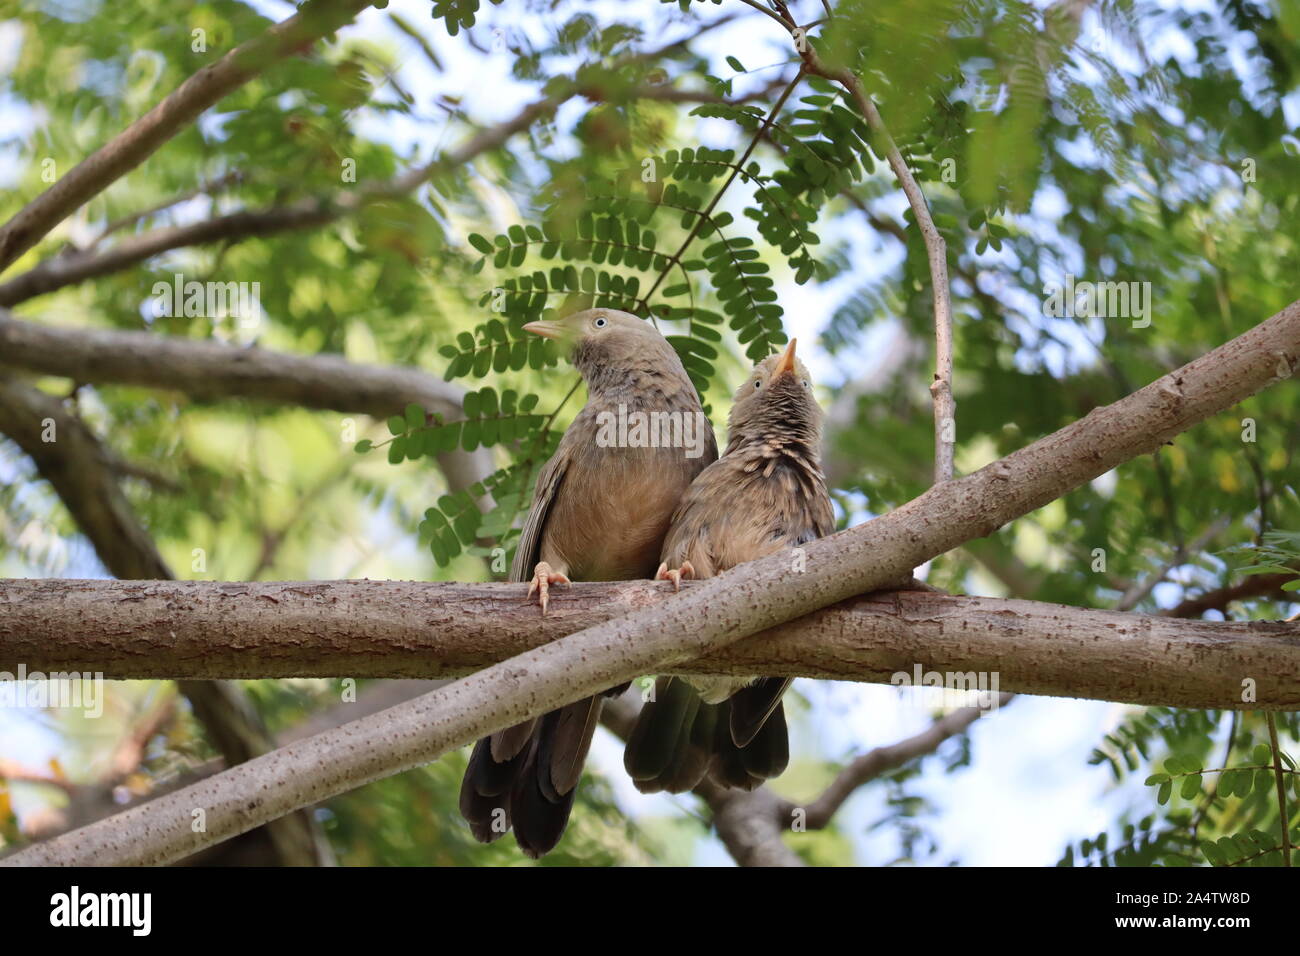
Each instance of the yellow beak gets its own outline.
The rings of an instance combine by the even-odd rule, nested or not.
[[[797,339],[792,339],[780,357],[778,362],[775,367],[772,377],[775,378],[782,374],[793,374],[795,370],[795,354]]]
[[[529,322],[522,326],[523,330],[550,339],[559,339],[567,337],[569,333],[567,329],[562,323],[555,321],[539,321]]]

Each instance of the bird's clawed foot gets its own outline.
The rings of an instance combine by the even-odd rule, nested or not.
[[[542,614],[544,617],[548,604],[548,594],[549,586],[553,584],[563,584],[571,587],[571,581],[564,573],[554,571],[548,563],[543,561],[538,563],[535,567],[533,577],[530,583],[526,600],[530,600],[536,591]]]
[[[695,570],[689,561],[684,561],[679,569],[669,569],[666,562],[661,564],[655,576],[655,580],[668,580],[672,581],[675,593],[679,591],[682,578],[690,579],[694,576]]]

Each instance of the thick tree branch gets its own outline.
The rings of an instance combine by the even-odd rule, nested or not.
[[[197,398],[213,399],[238,397],[324,409],[363,413],[382,419],[398,412],[413,402],[452,421],[462,418],[462,390],[414,368],[362,365],[331,355],[299,356],[208,341],[163,337],[152,333],[60,328],[19,321],[0,308],[0,364],[92,384],[125,384],[176,390]],[[464,490],[493,471],[491,451],[481,448],[472,453],[456,451],[438,457],[450,487]]]
[[[109,679],[183,678],[394,677],[448,678],[463,675],[627,613],[652,613],[670,606],[671,588],[651,582],[583,583],[559,595],[544,620],[517,585],[348,581],[320,582],[128,582],[20,579],[0,582],[0,671],[14,672],[20,662],[30,670],[102,672]],[[919,664],[924,672],[997,674],[996,690],[1186,707],[1289,709],[1300,705],[1300,623],[1194,621],[1019,600],[951,596],[938,592],[908,590],[852,598],[677,667],[688,673],[752,674],[882,682]],[[1257,679],[1259,701],[1241,702],[1242,679]],[[687,583],[684,594],[700,590],[702,583]]]
[[[188,78],[172,93],[24,207],[0,229],[0,272],[5,269],[75,210],[143,161],[205,111],[244,83],[284,57],[309,50],[316,41],[347,23],[361,10],[370,5],[370,0],[310,0],[293,16],[233,50]]]
[[[598,624],[490,667],[408,703],[293,744],[167,796],[7,858],[6,865],[69,863],[142,864],[170,862],[298,808],[437,758],[449,749],[651,672],[669,672],[758,631],[907,577],[915,566],[1041,506],[1135,456],[1152,451],[1181,432],[1263,388],[1294,375],[1300,363],[1300,302],[1210,353],[1138,391],[970,475],[939,484],[902,507],[862,525],[807,544],[801,559],[802,573],[792,573],[789,553],[779,553],[710,578],[654,606]],[[191,825],[196,809],[204,809],[205,828],[200,832]],[[1213,657],[1221,648],[1208,644],[1192,659]],[[991,660],[990,671],[1010,662]]]

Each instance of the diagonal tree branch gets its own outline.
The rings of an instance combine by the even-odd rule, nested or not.
[[[231,239],[261,236],[324,224],[339,216],[327,203],[312,200],[300,204],[260,211],[234,213],[184,226],[164,227],[123,239],[101,252],[83,252],[51,258],[0,285],[0,306],[7,307],[64,287],[118,271],[170,250]]]
[[[258,210],[246,210],[183,226],[161,228],[126,239],[101,252],[86,252],[50,259],[0,285],[0,306],[9,306],[81,281],[115,272],[169,250],[195,245],[269,235],[327,224],[359,210],[370,203],[405,196],[436,175],[460,167],[481,154],[502,146],[509,138],[547,115],[577,93],[572,86],[561,92],[529,103],[515,117],[477,133],[455,150],[388,180],[342,191],[328,198],[309,197],[291,204]]]
[[[274,736],[279,746],[375,713],[435,689],[441,682],[421,680],[387,680],[370,685],[360,691],[354,701],[338,703],[309,715],[300,723],[284,729]],[[121,811],[124,807],[114,800],[110,783],[83,784],[54,779],[49,775],[0,759],[0,778],[42,783],[81,794],[84,799],[75,799],[61,814],[63,823],[57,831],[42,833],[37,839],[45,839]],[[221,772],[228,766],[223,757],[218,756],[175,773],[151,779],[152,791],[129,798],[125,806],[138,806],[195,781]],[[206,854],[199,865],[211,865]],[[0,857],[18,850],[0,850]]]
[[[1131,458],[1151,451],[1197,423],[1268,386],[1291,377],[1300,365],[1300,305],[1299,301],[1244,334],[1136,392],[968,476],[942,483],[889,514],[805,546],[800,573],[791,573],[789,553],[775,554],[708,579],[660,604],[600,623],[485,669],[410,702],[285,747],[152,802],[6,858],[5,865],[72,863],[151,864],[170,862],[287,813],[380,778],[425,763],[472,740],[649,673],[666,673],[763,629],[908,577],[913,567],[1036,509]],[[190,824],[199,808],[206,824],[200,832]]]
[[[115,577],[127,579],[171,579],[171,574],[152,539],[138,521],[114,474],[113,464],[97,437],[59,400],[0,368],[0,432],[10,437],[32,459],[41,475],[50,482],[79,528],[94,545],[101,561]]]
[[[236,48],[185,80],[177,89],[20,210],[0,230],[0,271],[4,270],[70,214],[143,161],[215,103],[282,58],[308,50],[318,40],[349,22],[371,0],[309,0],[296,14]]]

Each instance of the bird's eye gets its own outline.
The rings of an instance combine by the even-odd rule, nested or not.
[[[754,385],[754,386],[757,390],[761,388],[761,380],[755,380]]]
[[[808,380],[803,380],[802,384],[806,389],[810,387],[810,384]]]
[[[603,317],[597,317],[593,323],[594,327],[599,328],[604,328],[608,323],[607,319]]]

